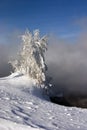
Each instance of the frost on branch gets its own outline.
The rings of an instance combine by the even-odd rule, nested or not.
[[[26,30],[24,35],[21,36],[22,40],[21,48],[18,55],[18,59],[14,60],[16,61],[11,62],[11,63],[15,70],[16,71],[22,72],[24,74],[30,75],[29,76],[37,81],[37,83],[42,84],[44,81],[45,83],[46,78],[46,74],[45,76],[46,70],[46,66],[45,61],[44,54],[47,49],[47,36],[42,36],[44,37],[40,38],[39,30],[35,30],[33,33],[33,34],[27,30]]]

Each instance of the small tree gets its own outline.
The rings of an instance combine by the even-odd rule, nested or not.
[[[40,39],[40,35],[39,30],[35,30],[33,33],[33,34],[27,30],[26,30],[24,35],[21,36],[22,40],[21,48],[18,54],[18,59],[13,62],[13,60],[11,63],[15,70],[16,71],[20,71],[21,73],[29,75],[31,78],[36,79],[37,83],[42,84],[44,81],[45,83],[46,77],[46,66],[45,61],[44,54],[47,49],[47,36],[45,36],[41,38]]]

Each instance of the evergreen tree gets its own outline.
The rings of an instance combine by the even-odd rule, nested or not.
[[[21,48],[18,54],[18,58],[14,61],[11,62],[12,66],[14,67],[15,71],[20,71],[21,73],[29,75],[29,76],[37,81],[37,83],[42,84],[44,81],[45,83],[46,77],[46,66],[45,61],[44,54],[47,49],[47,36],[45,36],[41,38],[40,39],[40,35],[39,30],[35,30],[33,33],[33,34],[27,30],[26,30],[24,35],[21,36],[22,41]]]

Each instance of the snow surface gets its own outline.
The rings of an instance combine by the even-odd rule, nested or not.
[[[18,73],[16,73],[4,78],[0,78],[0,130],[87,130],[87,110],[85,109],[78,108],[74,107],[68,107],[62,106],[55,104],[51,103],[43,93],[41,89],[37,86],[35,86],[34,82],[29,77],[22,75]]]

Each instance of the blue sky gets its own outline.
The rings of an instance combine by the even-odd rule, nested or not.
[[[38,27],[42,33],[53,34],[59,35],[65,38],[69,37],[73,37],[77,36],[80,31],[81,33],[82,28],[80,27],[84,25],[84,21],[87,21],[87,0],[0,0],[0,29],[1,35],[2,35],[4,31],[10,32],[16,30],[20,30],[24,31],[27,27],[28,28],[31,30],[37,29]],[[83,25],[82,23],[83,21]],[[85,23],[86,25],[86,22]]]

